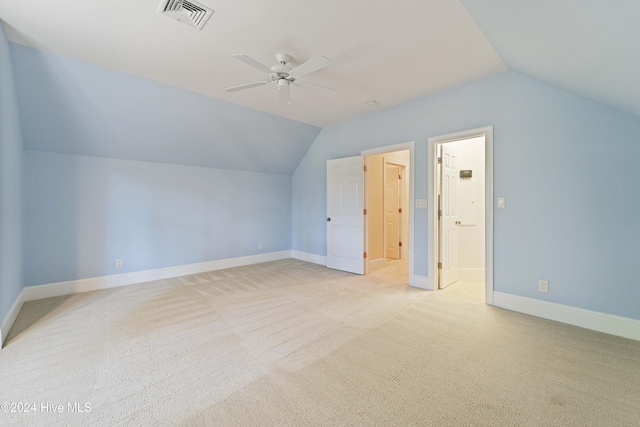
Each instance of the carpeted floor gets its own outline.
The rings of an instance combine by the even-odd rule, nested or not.
[[[640,342],[629,340],[491,307],[483,304],[483,283],[457,283],[440,292],[429,292],[408,288],[401,262],[362,277],[295,260],[284,260],[113,289],[25,303],[0,355],[0,402],[8,402],[16,412],[0,412],[0,425],[89,425],[342,426],[480,425],[503,426],[640,426]]]

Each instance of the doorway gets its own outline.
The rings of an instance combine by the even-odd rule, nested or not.
[[[385,155],[384,162],[383,205],[383,217],[384,255],[384,259],[389,261],[406,259],[408,238],[404,232],[407,228],[408,216],[408,198],[405,192],[405,187],[406,163],[401,163]]]
[[[368,274],[370,269],[369,242],[368,230],[370,221],[367,209],[370,197],[381,197],[382,191],[368,193],[367,186],[368,179],[367,162],[371,156],[379,154],[388,154],[401,151],[408,153],[408,157],[397,161],[405,170],[404,193],[408,195],[405,199],[408,207],[401,223],[405,225],[401,232],[407,240],[403,241],[403,254],[407,259],[402,261],[408,265],[408,285],[425,289],[424,277],[415,275],[414,240],[414,206],[411,202],[414,198],[415,141],[402,143],[362,151],[360,156],[327,160],[327,252],[326,263],[327,267],[358,274]],[[385,263],[384,255],[380,262]]]
[[[429,200],[434,200],[428,215],[429,237],[428,241],[429,259],[428,263],[429,273],[427,287],[433,290],[444,289],[457,283],[467,282],[477,282],[480,287],[484,281],[484,298],[486,303],[493,304],[493,240],[492,167],[493,131],[492,127],[477,129],[429,138],[429,162],[432,166],[432,180],[429,186]]]
[[[436,252],[438,259],[438,290],[460,282],[483,282],[485,261],[484,244],[485,235],[484,230],[485,138],[483,134],[472,138],[446,142],[436,143],[437,167],[436,197],[439,205],[437,221]]]
[[[383,268],[391,268],[397,276],[409,277],[410,239],[410,184],[407,179],[410,174],[410,151],[406,149],[379,153],[364,156],[367,169],[365,176],[366,207],[367,213],[365,218],[366,232],[367,272],[373,272]]]

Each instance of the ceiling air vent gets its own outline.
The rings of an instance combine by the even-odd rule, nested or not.
[[[214,11],[201,4],[194,1],[180,0],[162,0],[158,8],[158,12],[198,29],[201,30]]]

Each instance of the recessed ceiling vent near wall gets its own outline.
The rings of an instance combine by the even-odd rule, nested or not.
[[[198,29],[201,30],[214,11],[199,3],[189,0],[162,0],[158,8],[158,12]]]

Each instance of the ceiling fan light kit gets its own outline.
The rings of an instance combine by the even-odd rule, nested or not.
[[[233,57],[263,72],[267,73],[269,80],[262,81],[226,88],[229,93],[277,82],[279,99],[282,104],[290,105],[290,88],[291,84],[300,88],[314,91],[328,97],[334,97],[338,94],[335,90],[318,85],[298,80],[302,77],[324,68],[330,64],[330,60],[321,54],[295,67],[290,66],[290,56],[285,53],[279,53],[275,56],[279,64],[269,67],[243,54],[235,54]]]

